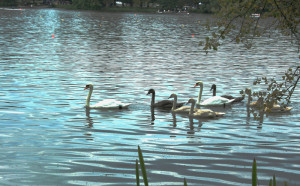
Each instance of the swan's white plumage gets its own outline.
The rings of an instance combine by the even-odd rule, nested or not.
[[[107,99],[103,100],[99,102],[96,104],[90,106],[90,108],[125,108],[129,106],[130,104],[123,103],[117,100],[113,99]]]
[[[89,92],[86,101],[86,107],[94,109],[112,109],[116,108],[117,109],[127,108],[130,104],[126,103],[123,103],[117,100],[113,99],[106,99],[101,101],[96,104],[92,105],[90,105],[90,101],[93,90],[93,85],[91,84],[87,84],[89,85],[86,85],[85,89],[89,89]]]
[[[229,104],[233,102],[234,100],[235,99],[230,100],[226,98],[224,98],[220,96],[215,96],[211,97],[207,99],[200,103],[200,105],[207,106],[223,106],[225,104]]]
[[[199,81],[199,83],[198,81],[194,87],[199,86],[200,86],[199,94],[198,96],[197,103],[195,104],[202,106],[223,106],[227,104],[231,104],[234,100],[235,99],[229,100],[231,99],[224,98],[220,96],[214,96],[207,99],[200,103],[202,95],[203,89],[203,82]]]
[[[230,100],[234,100],[231,102],[240,102],[244,100],[244,96],[238,97],[234,97],[230,95],[223,95],[219,97],[225,98]],[[213,91],[213,96],[216,96],[216,84],[213,84],[211,87],[210,91]]]

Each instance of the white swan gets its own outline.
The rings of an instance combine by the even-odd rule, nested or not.
[[[171,94],[169,98],[174,98],[173,105],[171,109],[172,112],[177,113],[184,113],[188,114],[190,111],[191,107],[189,106],[183,106],[176,109],[177,101],[177,96],[174,92],[173,94]],[[195,111],[199,109],[197,109],[197,108],[193,110]]]
[[[194,113],[194,109],[196,101],[192,98],[187,102],[192,104],[189,114],[190,117],[199,118],[214,118],[225,115],[225,113],[219,112],[215,112],[209,109],[199,109],[195,112]]]
[[[236,97],[234,97],[230,95],[223,95],[220,97],[226,98],[230,100],[234,99],[233,103],[240,102],[243,100],[244,100],[244,96]],[[210,91],[214,90],[213,91],[213,96],[216,96],[216,86],[214,83],[211,87]]]
[[[294,108],[292,107],[283,107],[277,104],[274,104],[272,108],[271,107],[269,111],[266,107],[265,110],[266,112],[273,113],[284,113],[289,112]],[[251,107],[258,108],[263,104],[263,98],[259,98],[257,101],[251,102],[252,101],[251,90],[252,89],[248,89],[249,91],[248,97],[248,101],[247,106]]]
[[[205,100],[201,103],[200,103],[202,95],[203,89],[203,83],[202,81],[198,81],[195,85],[194,87],[200,86],[200,89],[198,97],[197,102],[196,104],[202,106],[223,106],[227,104],[231,104],[234,100],[235,99],[231,100],[226,98],[224,98],[220,96],[214,96],[209,98]]]
[[[94,105],[90,105],[90,101],[93,90],[93,84],[87,84],[85,88],[83,89],[89,89],[89,92],[86,101],[86,107],[94,109],[111,109],[115,108],[120,109],[126,108],[131,104],[123,103],[122,102],[112,99],[106,99],[101,101]]]
[[[166,108],[172,108],[170,107],[174,106],[173,101],[169,100],[163,100],[156,103],[155,102],[155,90],[153,89],[149,89],[147,95],[152,94],[151,105],[151,107]],[[176,101],[175,106],[176,104],[175,109],[176,107],[180,107],[185,103],[177,103]]]

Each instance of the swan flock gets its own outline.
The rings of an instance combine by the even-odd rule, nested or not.
[[[233,103],[240,102],[244,99],[244,96],[240,97],[235,97],[228,95],[216,96],[216,86],[214,83],[211,87],[210,91],[213,91],[213,96],[208,98],[201,101],[202,97],[203,89],[203,81],[197,81],[193,88],[200,87],[197,100],[190,98],[187,103],[182,102],[180,103],[177,102],[177,96],[175,93],[171,94],[167,100],[162,100],[155,102],[155,89],[149,89],[147,95],[151,95],[151,107],[154,108],[170,109],[174,113],[182,113],[187,114],[191,117],[198,118],[214,118],[225,115],[225,113],[215,112],[210,109],[203,109],[195,108],[195,106],[202,106],[206,107],[207,106],[212,108],[217,106],[221,106],[225,107],[225,105],[229,105]],[[127,108],[131,105],[128,103],[124,103],[120,101],[113,99],[105,99],[95,104],[91,105],[90,103],[92,95],[94,88],[93,84],[87,84],[84,89],[89,91],[87,96],[86,101],[85,107],[92,109],[122,109]],[[289,107],[283,108],[278,105],[274,105],[270,112],[274,113],[289,112],[293,107]],[[254,107],[256,106],[257,102],[250,103],[250,99],[252,99],[249,94],[247,106]],[[191,106],[187,106],[184,104],[188,104],[191,103]],[[170,100],[171,97],[174,100]]]

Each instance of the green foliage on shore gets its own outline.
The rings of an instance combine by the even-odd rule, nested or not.
[[[220,9],[219,5],[218,0],[119,0],[117,4],[117,0],[66,0],[56,1],[52,0],[51,3],[47,2],[47,5],[53,7],[69,9],[99,10],[103,11],[120,12],[127,12],[131,11],[136,12],[157,12],[158,10],[162,11],[173,12],[185,11],[197,13],[212,13]],[[33,3],[35,5],[34,1],[22,0],[0,0],[0,6],[29,6]]]
[[[147,12],[152,13],[150,12],[155,12],[158,10],[154,8],[147,8],[131,7],[98,7],[98,9],[91,9],[94,10],[98,10],[102,12],[145,12],[145,13]],[[73,9],[78,9],[77,7],[71,4],[72,5],[56,5],[53,7],[57,8],[68,9],[75,10]]]
[[[4,0],[0,1],[0,6],[5,7],[11,7],[19,5],[18,4],[16,0]]]
[[[108,12],[147,12],[152,13],[150,12],[155,12],[158,10],[154,8],[147,8],[131,7],[105,7],[101,9],[101,11]]]

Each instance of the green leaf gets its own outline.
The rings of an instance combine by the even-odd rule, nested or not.
[[[273,178],[273,186],[276,186],[276,178],[274,173]]]
[[[142,152],[140,148],[140,146],[138,146],[138,151],[140,164],[143,178],[145,186],[148,186],[148,182],[147,177],[146,168],[145,166],[143,157]]]
[[[136,176],[137,186],[140,186],[139,175],[138,161],[136,158]]]
[[[215,32],[212,33],[213,38],[216,38],[217,36]]]
[[[187,182],[185,178],[184,179],[184,186],[187,186]]]
[[[270,178],[269,185],[270,186],[272,186],[273,182],[272,178],[271,180]]]
[[[252,168],[252,186],[257,186],[257,172],[256,161],[254,157]]]

